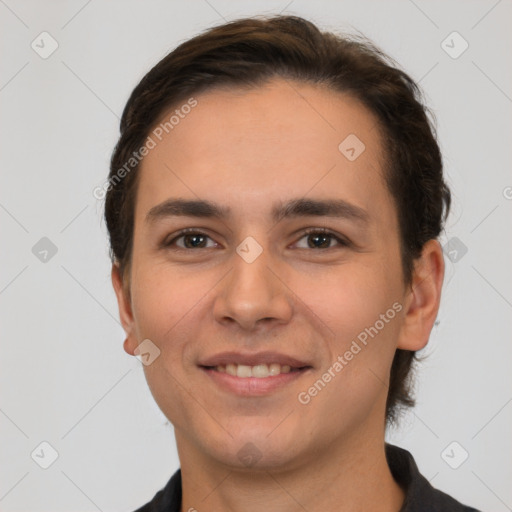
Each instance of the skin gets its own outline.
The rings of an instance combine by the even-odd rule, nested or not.
[[[162,353],[144,369],[148,385],[161,410],[174,426],[183,480],[182,512],[190,509],[218,511],[368,510],[397,512],[405,494],[392,477],[384,453],[385,409],[389,373],[395,349],[419,350],[426,345],[438,311],[444,270],[442,251],[438,242],[429,240],[416,264],[411,285],[404,284],[399,247],[399,232],[395,204],[383,180],[384,154],[375,117],[353,98],[321,87],[276,79],[251,90],[213,90],[197,96],[198,105],[143,159],[137,197],[131,271],[124,283],[115,264],[111,273],[126,336],[125,351],[132,355],[143,339],[150,339]],[[305,360],[312,368],[289,384],[265,396],[240,396],[219,389],[197,364],[205,358],[226,350],[253,352],[272,350]],[[367,211],[367,224],[344,218],[306,216],[273,221],[270,214],[273,204],[303,197],[314,199],[342,199]],[[365,328],[371,326],[397,301],[403,309],[305,406],[296,397],[317,381]],[[145,219],[150,209],[170,198],[206,199],[231,208],[231,216],[224,219],[175,216],[148,223]],[[367,147],[355,161],[348,161],[337,146],[353,132]],[[253,263],[247,263],[235,250],[248,235],[256,239],[263,251]],[[204,235],[199,248],[192,247],[190,235],[165,248],[159,244],[175,239],[182,228],[194,228]],[[345,247],[332,238],[320,239],[304,234],[306,228],[326,228],[351,243]],[[247,442],[255,446],[260,459],[250,468],[237,455]]]

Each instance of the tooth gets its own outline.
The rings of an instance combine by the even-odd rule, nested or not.
[[[236,376],[239,377],[251,377],[252,374],[251,367],[246,365],[238,365],[236,372]]]
[[[265,364],[260,364],[262,365],[257,365],[253,367],[252,368],[252,376],[255,377],[260,378],[264,378],[269,376],[269,369],[267,365]]]
[[[226,373],[227,373],[233,376],[237,376],[237,366],[234,364],[227,364],[226,367]]]
[[[277,363],[273,363],[269,365],[269,374],[270,376],[274,376],[280,374],[281,372],[281,365]]]
[[[280,365],[279,363],[263,364],[253,366],[245,365],[230,364],[224,365],[219,365],[214,368],[220,373],[224,373],[241,378],[247,378],[251,377],[260,378],[265,378],[276,375],[289,373],[293,371],[289,365]]]

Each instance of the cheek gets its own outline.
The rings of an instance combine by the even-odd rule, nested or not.
[[[159,356],[149,365],[143,367],[147,383],[155,400],[168,419],[175,425],[191,422],[193,418],[189,417],[190,401],[188,393],[183,390],[190,390],[188,367],[184,362],[190,349],[191,341],[197,337],[195,329],[198,324],[194,318],[201,307],[202,301],[212,287],[206,282],[204,274],[200,279],[200,272],[194,276],[181,273],[175,269],[166,268],[162,265],[139,265],[137,278],[133,284],[133,309],[139,341],[149,338],[160,350]]]
[[[322,321],[336,337],[336,343],[342,343],[357,336],[365,328],[375,323],[392,305],[398,297],[394,286],[389,279],[390,272],[384,273],[373,264],[370,266],[354,265],[341,266],[338,271],[316,276],[314,280],[301,278],[297,282],[297,295],[301,297],[308,306]]]
[[[329,326],[336,335],[327,346],[329,356],[320,374],[315,376],[302,391],[309,394],[310,390],[316,396],[301,410],[315,425],[318,417],[322,417],[322,428],[336,436],[340,425],[344,425],[348,429],[364,423],[368,415],[377,407],[384,408],[388,387],[389,375],[401,323],[401,305],[384,286],[375,287],[376,282],[368,282],[363,279],[357,281],[354,277],[354,282],[348,279],[340,280],[344,286],[331,287],[329,296],[330,300],[323,301],[324,318],[328,318]]]
[[[164,268],[165,266],[156,264],[149,266],[141,266],[134,284],[133,301],[133,308],[136,322],[143,336],[151,338],[151,335],[160,340],[164,333],[169,333],[183,325],[182,321],[189,313],[193,312],[194,307],[205,294],[208,289],[207,283],[197,277],[187,276],[179,271]]]
[[[335,375],[334,379],[329,373],[324,373],[322,378],[327,384],[326,389],[319,394],[316,407],[332,414],[336,421],[349,421],[345,416],[347,410],[353,411],[353,419],[361,420],[371,407],[377,396],[387,391],[387,383],[401,323],[401,306],[399,302],[398,288],[392,272],[383,272],[381,266],[373,260],[372,265],[347,265],[329,277],[318,281],[313,289],[311,282],[303,281],[302,294],[309,288],[308,305],[330,329],[332,335],[324,340],[324,347],[327,357],[321,372],[330,372]]]

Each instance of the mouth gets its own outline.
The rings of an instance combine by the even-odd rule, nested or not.
[[[198,366],[220,390],[243,397],[260,396],[268,395],[284,388],[303,376],[313,370],[313,366],[296,358],[273,352],[262,352],[258,354],[244,354],[232,352],[225,352],[202,361]]]
[[[288,374],[294,372],[298,372],[312,367],[309,366],[293,367],[289,365],[281,365],[280,363],[260,364],[252,366],[241,364],[230,363],[225,365],[224,364],[213,366],[202,366],[202,368],[220,373],[225,373],[234,377],[243,378],[253,378],[262,379],[277,376],[283,374]]]

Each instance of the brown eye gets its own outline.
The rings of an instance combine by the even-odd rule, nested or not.
[[[174,247],[185,250],[188,249],[195,249],[210,248],[216,245],[212,240],[212,244],[208,245],[208,240],[211,240],[209,236],[203,233],[195,231],[189,230],[185,230],[178,234],[178,235],[168,242],[164,243],[165,247]]]
[[[309,247],[314,248],[329,248],[332,240],[332,235],[318,234],[309,234],[308,237],[308,243]]]
[[[305,249],[329,249],[333,248],[337,245],[342,247],[346,247],[350,244],[338,236],[328,231],[321,229],[313,229],[306,232],[301,239],[306,239],[306,245],[298,248]],[[333,241],[337,243],[333,244]]]
[[[182,236],[184,243],[185,248],[190,248],[205,247],[205,241],[207,237],[203,235],[199,234],[188,234]]]

